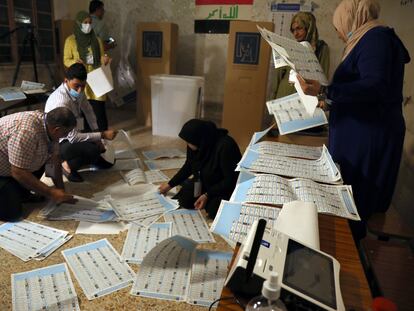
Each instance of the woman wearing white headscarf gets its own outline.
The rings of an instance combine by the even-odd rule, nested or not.
[[[409,53],[393,30],[383,25],[378,21],[380,6],[376,0],[343,0],[338,6],[333,17],[333,23],[339,36],[345,43],[345,47],[342,61],[336,70],[331,83],[326,89],[316,81],[299,79],[306,94],[326,96],[331,105],[329,124],[329,149],[334,159],[340,166],[345,184],[352,184],[355,201],[363,222],[351,222],[351,228],[354,234],[354,238],[358,240],[366,235],[365,222],[373,212],[385,212],[389,207],[394,190],[401,158],[405,131],[405,124],[402,112],[402,90],[405,64],[410,61]]]

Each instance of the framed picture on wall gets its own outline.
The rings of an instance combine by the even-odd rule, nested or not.
[[[260,43],[261,38],[259,33],[245,32],[236,32],[236,41],[234,53],[234,58],[233,63],[238,64],[257,65],[259,61]]]
[[[146,58],[161,58],[162,56],[162,51],[163,33],[160,31],[143,31],[142,41],[142,56]]]

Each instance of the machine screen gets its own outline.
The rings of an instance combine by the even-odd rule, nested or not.
[[[336,300],[333,263],[331,259],[293,240],[289,239],[285,265],[283,275],[283,283],[288,286],[336,310]]]

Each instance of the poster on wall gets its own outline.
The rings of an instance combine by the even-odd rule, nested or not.
[[[270,8],[272,13],[272,20],[275,25],[275,33],[279,35],[294,39],[290,31],[290,26],[292,18],[296,13],[300,11],[305,12],[310,12],[313,10],[312,3],[309,1],[301,2],[303,1],[296,1],[288,2],[285,0],[280,1],[275,1],[272,3]]]
[[[195,33],[229,33],[230,20],[252,20],[252,9],[254,0],[195,0]]]

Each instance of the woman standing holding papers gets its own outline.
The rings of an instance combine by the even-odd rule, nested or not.
[[[351,222],[351,227],[356,241],[365,236],[367,219],[375,212],[385,212],[390,205],[397,178],[401,158],[405,131],[405,124],[402,112],[402,90],[405,64],[410,61],[409,54],[393,29],[381,25],[377,20],[380,9],[378,2],[374,0],[343,0],[338,6],[333,17],[333,23],[339,36],[346,44],[341,64],[337,68],[331,84],[327,88],[321,87],[318,81],[299,78],[302,88],[306,94],[324,96],[331,102],[329,125],[329,149],[334,159],[340,166],[344,182],[352,185],[357,208],[363,222]]]
[[[92,28],[92,20],[88,13],[84,11],[80,11],[77,15],[74,27],[74,34],[68,37],[65,42],[64,49],[64,64],[67,68],[76,63],[82,63],[86,68],[88,73],[100,67],[102,64],[107,65],[111,60],[104,52],[104,47],[102,42],[95,34]],[[93,109],[97,119],[98,127],[100,131],[106,131],[108,128],[108,124],[105,106],[106,96],[97,97],[87,84],[85,91],[87,98]]]

